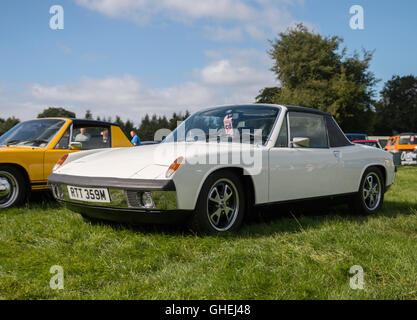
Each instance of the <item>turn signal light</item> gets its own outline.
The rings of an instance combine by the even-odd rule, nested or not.
[[[180,156],[182,157],[179,157],[171,164],[166,173],[166,178],[170,178],[180,167],[182,164],[184,160],[184,157]]]
[[[67,159],[69,155],[67,154],[66,154],[60,158],[55,165],[53,169],[53,171],[55,171],[64,164],[64,163]]]

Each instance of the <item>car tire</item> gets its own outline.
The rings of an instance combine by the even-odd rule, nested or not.
[[[349,204],[350,209],[356,214],[364,214],[368,215],[376,212],[382,207],[384,199],[385,187],[383,176],[380,170],[375,167],[371,167],[366,170],[363,175],[360,186],[359,191],[351,200]]]
[[[26,179],[20,170],[12,166],[6,165],[0,165],[0,208],[8,208],[22,204],[26,200],[29,193],[29,190]]]
[[[210,175],[205,182],[200,192],[195,211],[189,224],[190,228],[194,231],[201,234],[218,234],[236,232],[240,227],[245,215],[246,205],[244,189],[241,180],[237,175],[230,171],[222,170]]]

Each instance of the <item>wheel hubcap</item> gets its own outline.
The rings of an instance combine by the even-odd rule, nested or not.
[[[3,178],[0,178],[0,199],[2,199],[6,197],[10,194],[11,188],[10,184],[7,179]]]
[[[372,172],[366,176],[363,187],[363,200],[366,207],[370,210],[375,210],[378,206],[380,202],[381,198],[381,191],[382,193],[381,182],[379,176],[375,173]]]
[[[209,192],[207,204],[207,214],[211,225],[218,231],[226,231],[233,225],[237,217],[239,210],[239,199],[237,190],[233,182],[227,179],[221,179],[214,183]]]
[[[19,189],[18,187],[18,183],[16,179],[13,175],[8,172],[2,171],[0,171],[0,208],[6,208],[13,204],[18,196]]]

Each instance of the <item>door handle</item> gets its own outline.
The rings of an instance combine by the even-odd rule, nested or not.
[[[340,151],[333,151],[334,156],[339,159],[341,158],[341,154]]]

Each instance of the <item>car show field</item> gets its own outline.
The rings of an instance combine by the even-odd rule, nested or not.
[[[1,210],[0,221],[0,299],[417,299],[417,196],[415,187],[417,183],[417,169],[412,167],[399,168],[395,183],[386,194],[384,207],[375,215],[357,215],[345,206],[302,209],[295,207],[277,207],[268,212],[260,212],[261,219],[245,223],[242,229],[235,234],[200,237],[182,227],[170,227],[158,226],[136,227],[120,224],[86,221],[79,215],[61,207],[48,196],[34,194],[31,201],[22,207]],[[352,290],[349,285],[350,267],[360,265],[364,271],[364,290]],[[51,266],[61,266],[64,273],[63,290],[51,290]]]

